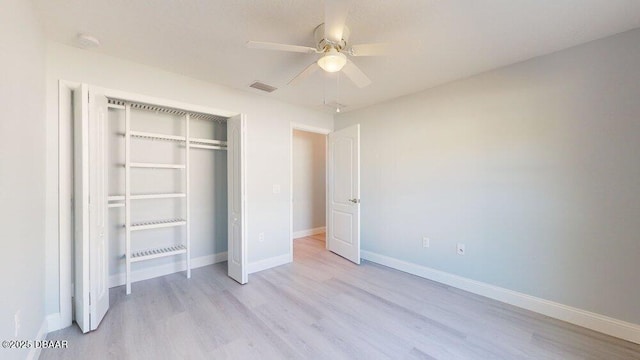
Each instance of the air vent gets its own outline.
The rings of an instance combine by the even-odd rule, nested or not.
[[[276,90],[277,90],[277,88],[257,81],[252,84],[249,87],[253,88],[270,93]]]

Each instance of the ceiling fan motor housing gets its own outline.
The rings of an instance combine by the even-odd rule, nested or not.
[[[350,33],[349,29],[345,24],[343,32],[342,39],[339,43],[335,43],[326,39],[324,36],[324,23],[317,26],[314,31],[314,36],[317,50],[321,52],[326,52],[333,48],[337,50],[337,51],[341,51],[346,48]]]

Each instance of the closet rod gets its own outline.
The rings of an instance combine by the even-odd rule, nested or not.
[[[182,142],[186,141],[186,137],[184,136],[169,135],[157,133],[144,132],[136,131],[130,131],[131,136],[138,138],[154,139],[161,140],[178,141]]]
[[[182,198],[186,197],[186,193],[157,193],[153,194],[144,194],[130,195],[130,200],[138,200],[159,199],[178,198]],[[112,196],[108,196],[108,201],[112,202],[117,201],[124,201],[126,196],[120,195],[114,195]]]
[[[217,140],[198,138],[190,138],[189,140],[191,144],[195,143],[199,144],[218,145],[222,145],[226,146],[227,145],[227,141],[221,140]]]
[[[190,147],[193,148],[203,149],[214,150],[227,150],[227,147],[218,146],[210,145],[195,144],[191,144]]]

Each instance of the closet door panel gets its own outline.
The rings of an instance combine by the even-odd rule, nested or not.
[[[90,190],[90,244],[90,286],[91,290],[90,317],[91,330],[95,331],[109,308],[109,289],[108,278],[109,274],[108,263],[108,206],[108,178],[107,174],[108,164],[107,146],[108,142],[108,105],[107,98],[102,94],[90,91],[89,146],[90,170],[89,184]]]
[[[108,259],[108,206],[108,183],[107,170],[108,165],[107,147],[108,139],[107,123],[108,115],[107,99],[102,94],[93,94],[87,85],[82,84],[74,93],[74,215],[75,231],[74,235],[75,257],[75,320],[83,333],[96,329],[109,308]]]
[[[227,123],[228,161],[227,159],[228,171],[228,223],[228,275],[241,284],[245,284],[248,280],[246,265],[246,239],[245,224],[246,220],[245,211],[245,158],[244,154],[245,142],[244,134],[245,130],[245,120],[242,114],[229,119]]]
[[[89,280],[89,169],[89,132],[88,125],[89,119],[88,86],[83,84],[78,88],[74,90],[74,143],[73,147],[74,161],[74,204],[73,208],[74,238],[74,262],[75,266],[74,277],[74,314],[76,322],[83,333],[90,331],[89,300],[90,285]]]

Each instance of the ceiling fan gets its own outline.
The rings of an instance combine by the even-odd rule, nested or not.
[[[314,31],[316,46],[312,47],[265,42],[250,41],[245,44],[250,48],[305,53],[322,54],[318,59],[289,81],[288,85],[295,85],[316,71],[320,68],[329,73],[341,71],[357,86],[361,88],[368,86],[372,81],[348,58],[352,56],[377,56],[386,54],[387,44],[381,43],[372,44],[350,45],[348,41],[350,33],[349,29],[345,24],[349,8],[348,0],[325,0],[325,22],[317,26]]]

